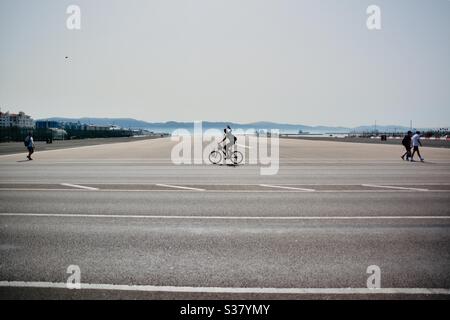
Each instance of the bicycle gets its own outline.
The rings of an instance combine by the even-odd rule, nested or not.
[[[228,158],[225,153],[224,155],[224,150],[223,146],[219,143],[218,145],[218,149],[216,150],[211,151],[209,155],[209,161],[213,164],[217,164],[221,162],[225,159],[230,159],[236,166],[236,164],[240,164],[243,160],[243,154],[239,151],[235,150],[231,152],[231,158]]]

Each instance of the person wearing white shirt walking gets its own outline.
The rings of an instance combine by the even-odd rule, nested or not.
[[[27,157],[29,160],[33,160],[31,157],[31,156],[34,152],[35,144],[34,146],[34,141],[31,131],[25,139],[24,143],[28,150],[28,154]]]
[[[415,160],[413,159],[416,151],[419,157],[422,162],[424,161],[424,159],[421,155],[419,150],[419,146],[422,146],[420,139],[420,131],[417,131],[413,136],[411,140],[412,140],[413,152],[411,156],[411,162],[413,162]]]

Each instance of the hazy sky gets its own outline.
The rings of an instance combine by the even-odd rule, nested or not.
[[[411,118],[416,126],[450,126],[450,0],[442,0],[160,0],[0,0],[0,106],[2,110],[24,111],[36,118],[55,116],[131,117],[149,121],[192,120],[251,122],[260,120],[313,125],[332,125],[353,126],[371,123],[408,125]],[[382,31],[369,31],[366,27],[366,9],[371,3],[381,7]],[[66,28],[66,9],[71,3],[81,7],[81,31],[71,31]]]

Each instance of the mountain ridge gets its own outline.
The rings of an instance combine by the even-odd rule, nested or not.
[[[248,123],[226,122],[203,121],[202,125],[204,129],[210,129],[215,128],[220,129],[229,125],[233,128],[262,130],[265,129],[278,129],[282,132],[292,132],[296,133],[300,131],[313,133],[318,132],[323,133],[327,132],[334,133],[341,133],[371,131],[375,130],[373,125],[364,125],[356,127],[330,126],[319,125],[313,126],[298,124],[290,124],[265,121],[259,121]],[[149,122],[132,118],[109,118],[83,117],[79,118],[57,117],[50,117],[36,120],[39,121],[52,121],[77,122],[94,125],[116,125],[124,128],[139,129],[145,129],[155,131],[172,131],[178,128],[183,129],[193,129],[193,122],[181,122],[177,121],[155,122]],[[409,130],[408,127],[397,125],[377,125],[377,130],[381,132],[401,132]]]

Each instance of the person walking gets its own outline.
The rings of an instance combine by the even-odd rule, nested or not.
[[[412,132],[410,131],[408,131],[402,141],[402,144],[405,148],[406,152],[401,156],[402,160],[405,160],[405,156],[406,156],[406,160],[409,161],[411,156],[411,144]]]
[[[420,161],[424,162],[424,158],[421,155],[419,150],[419,146],[422,146],[420,139],[420,131],[416,131],[416,133],[412,136],[412,140],[413,152],[411,156],[411,160],[409,161],[413,162],[415,160],[413,159],[416,152],[418,154]]]
[[[28,152],[27,158],[30,160],[34,160],[31,157],[31,156],[34,152],[35,147],[34,142],[34,140],[31,132],[30,131],[28,135],[25,139],[24,143],[27,148]]]

